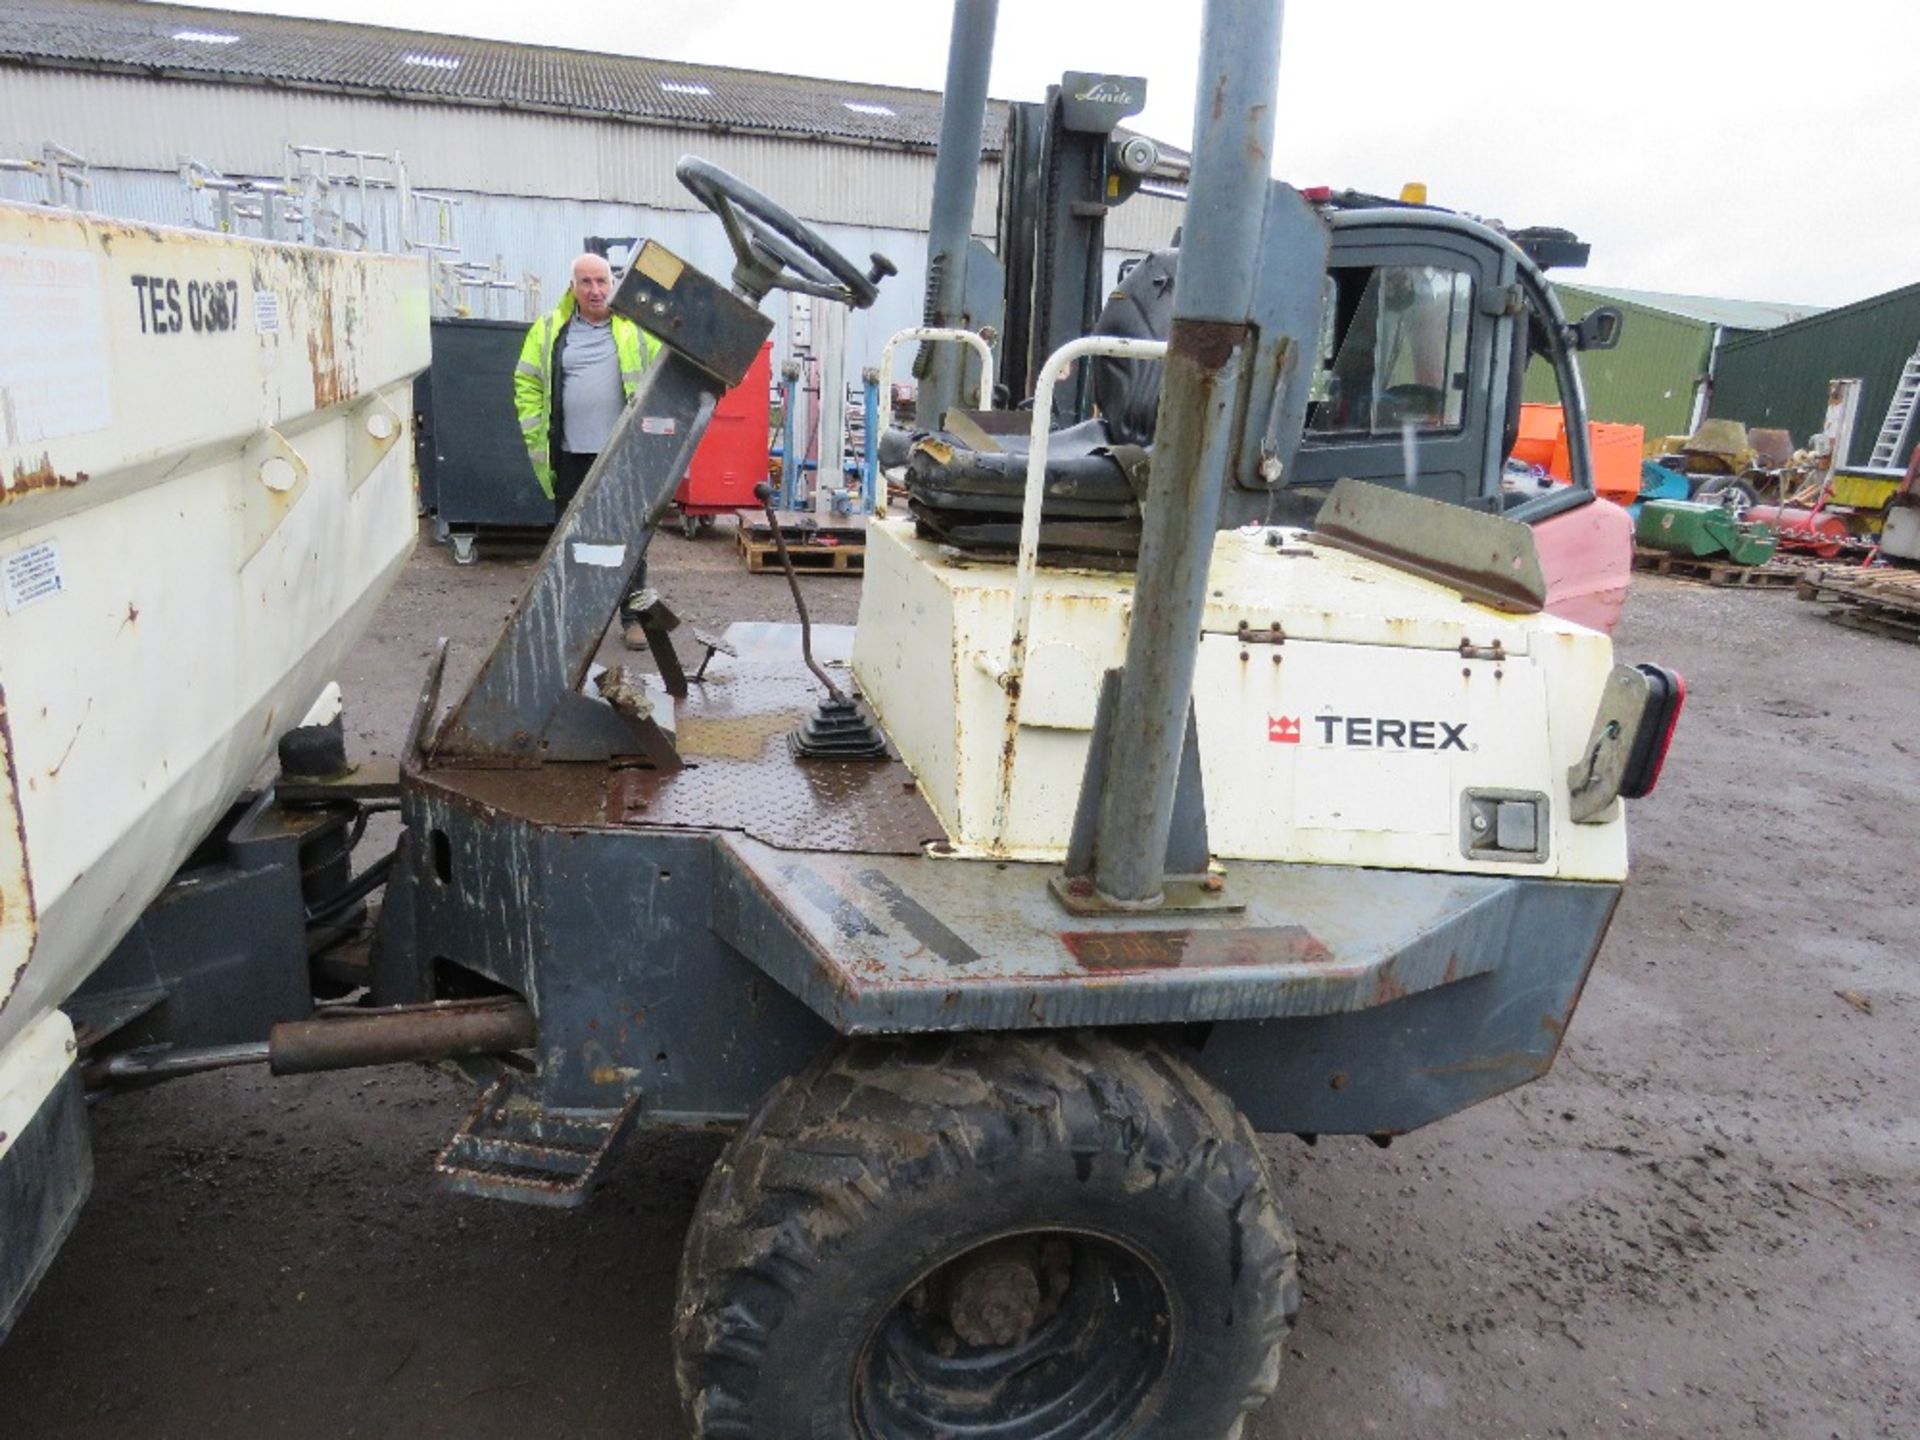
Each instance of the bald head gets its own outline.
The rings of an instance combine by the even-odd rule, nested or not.
[[[586,319],[598,323],[608,318],[613,290],[611,270],[605,257],[589,252],[581,255],[573,262],[571,288],[578,312]]]

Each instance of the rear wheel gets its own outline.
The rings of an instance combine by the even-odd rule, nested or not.
[[[677,1369],[697,1435],[751,1440],[799,1440],[828,1435],[884,1440],[952,1434],[987,1440],[1222,1440],[1271,1393],[1298,1299],[1293,1243],[1246,1120],[1171,1050],[1087,1034],[932,1037],[841,1046],[775,1090],[714,1168],[687,1241],[675,1327]]]

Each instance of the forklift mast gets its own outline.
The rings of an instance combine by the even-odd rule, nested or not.
[[[1058,347],[1091,332],[1104,302],[1105,221],[1109,210],[1134,194],[1159,161],[1159,149],[1144,136],[1117,134],[1120,122],[1144,108],[1147,82],[1139,77],[1067,72],[1042,103],[1009,104],[1002,161],[997,242],[1006,282],[999,380],[1012,404],[1032,396],[1039,367]],[[1055,390],[1053,425],[1068,426],[1088,417],[1092,404],[1090,382],[1084,369]]]

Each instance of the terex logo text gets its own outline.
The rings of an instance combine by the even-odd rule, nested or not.
[[[1465,734],[1468,722],[1453,723],[1442,721],[1325,714],[1312,717],[1310,722],[1318,726],[1321,745],[1357,748],[1382,748],[1434,751],[1469,750]],[[1294,716],[1268,716],[1268,738],[1272,743],[1302,744],[1302,721]]]

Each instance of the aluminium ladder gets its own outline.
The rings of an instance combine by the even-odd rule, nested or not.
[[[1912,427],[1916,406],[1916,399],[1920,397],[1920,348],[1907,361],[1899,379],[1868,463],[1868,468],[1895,468]]]

